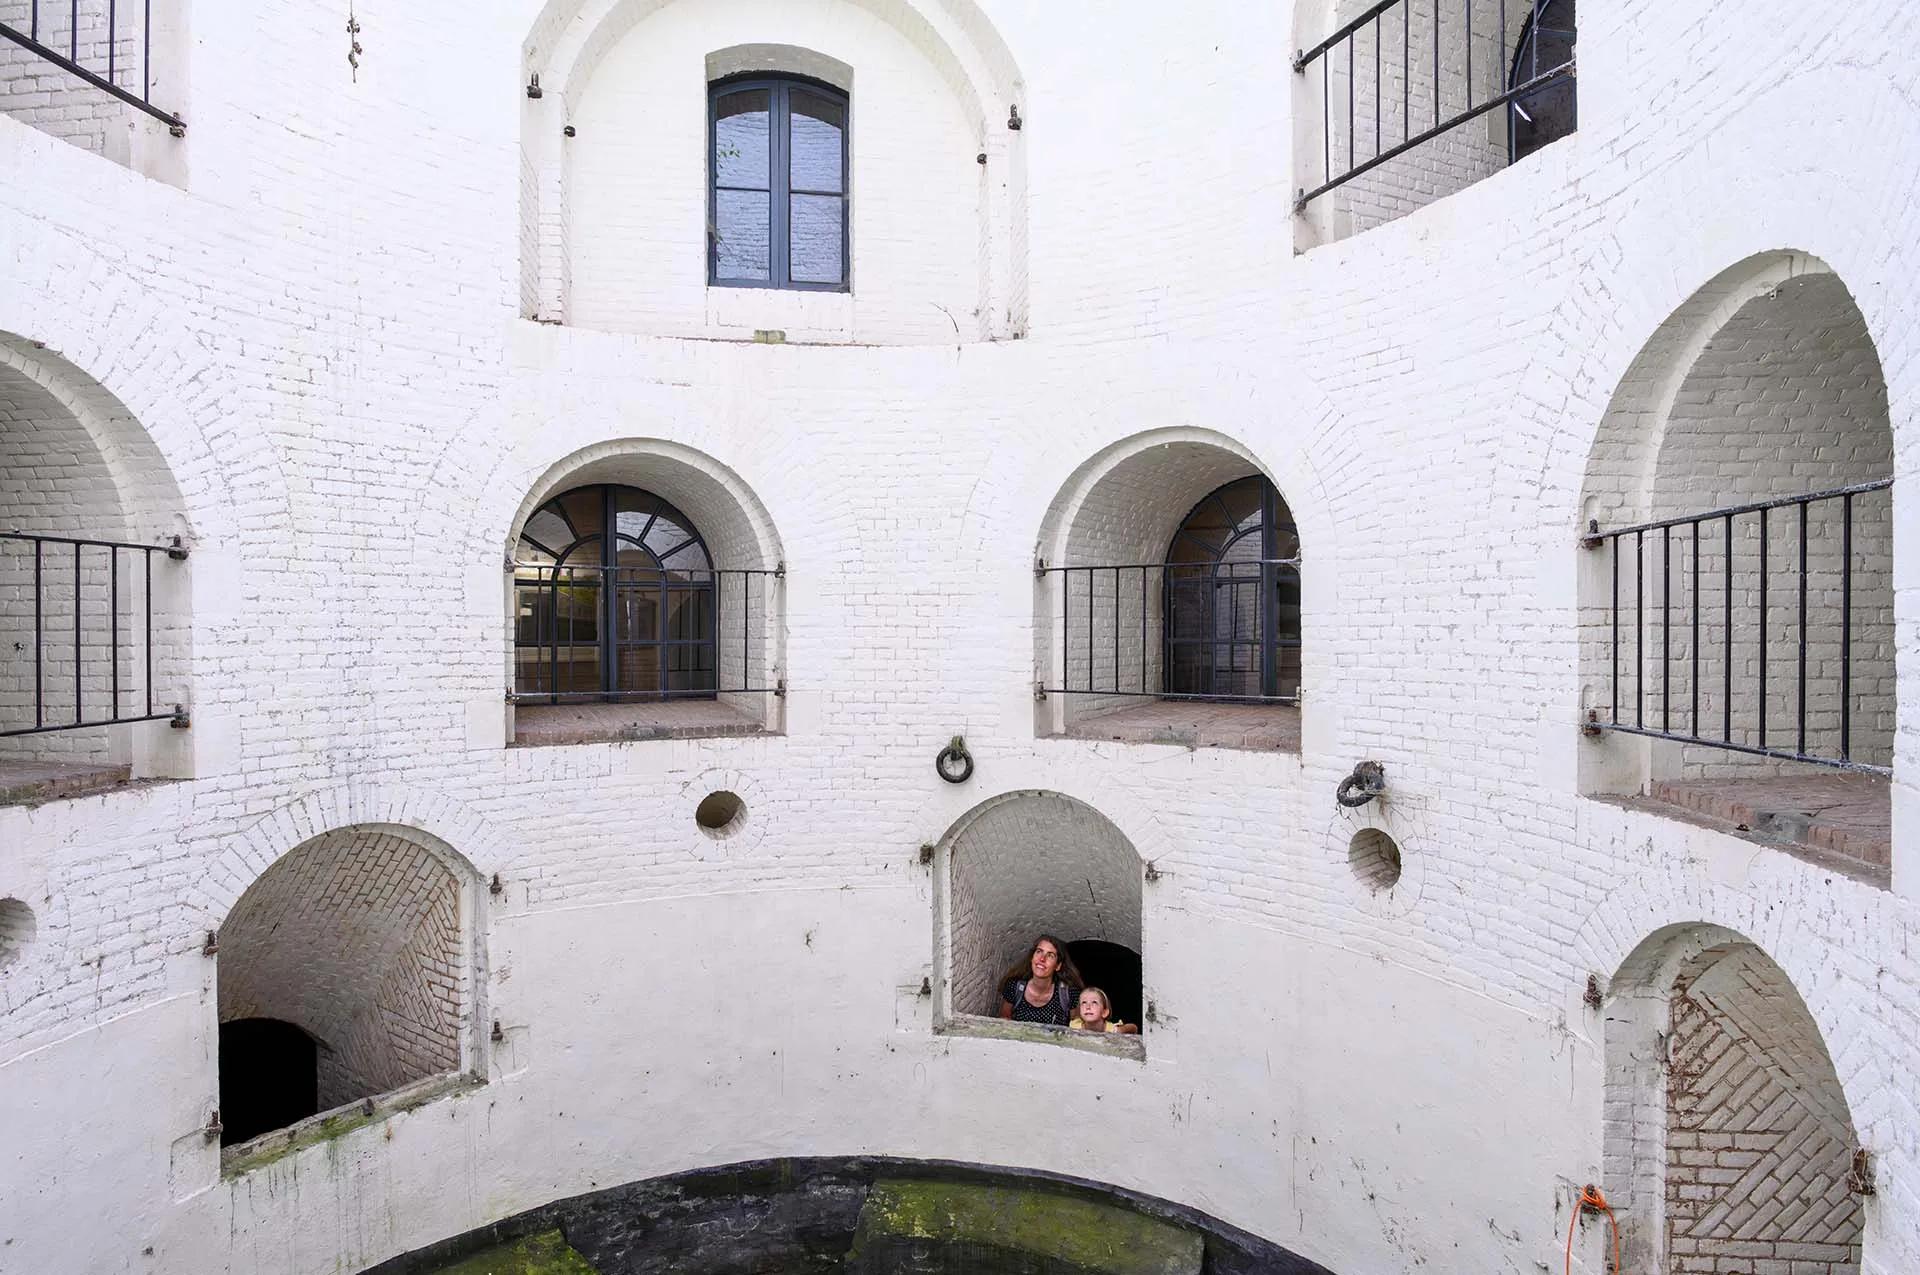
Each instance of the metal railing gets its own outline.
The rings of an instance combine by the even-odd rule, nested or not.
[[[1892,488],[1889,478],[1800,496],[1756,502],[1605,531],[1591,525],[1583,546],[1608,551],[1610,585],[1604,623],[1608,656],[1609,706],[1589,709],[1586,729],[1640,735],[1757,756],[1890,776],[1891,766],[1857,760],[1856,615],[1861,497]],[[1831,704],[1809,735],[1810,693]],[[1776,535],[1788,541],[1784,567],[1770,545]],[[1877,562],[1876,587],[1884,583],[1891,561]],[[1809,659],[1810,638],[1824,647],[1816,660]],[[1770,696],[1786,700],[1786,714],[1771,707]]]
[[[1058,581],[1059,665],[1036,684],[1036,695],[1120,696],[1193,701],[1298,704],[1297,669],[1293,689],[1284,690],[1281,663],[1300,648],[1296,624],[1290,632],[1280,616],[1279,584],[1298,581],[1299,558],[1207,562],[1035,567],[1037,579]],[[1217,688],[1247,683],[1262,688],[1252,693]],[[1178,689],[1186,679],[1206,682],[1207,689]]]
[[[515,682],[508,699],[517,704],[660,701],[735,693],[786,694],[785,681],[773,678],[769,639],[779,611],[775,592],[785,577],[784,565],[769,569],[672,569],[515,563]]]
[[[181,116],[152,104],[152,64],[153,0],[56,0],[29,0],[26,29],[0,21],[0,35],[71,75],[168,125],[174,136],[183,135],[186,125]]]
[[[15,623],[30,617],[31,639],[14,639],[3,678],[9,698],[22,703],[29,680],[32,688],[33,725],[10,725],[0,717],[0,738],[162,719],[185,725],[186,713],[178,704],[156,710],[154,670],[154,558],[182,561],[189,555],[177,536],[170,545],[158,546],[5,532],[0,537],[6,571],[0,585],[0,634],[11,634]],[[22,598],[30,574],[31,606]],[[63,712],[68,691],[72,699],[70,716]]]
[[[1303,77],[1317,63],[1321,77],[1322,181],[1298,194],[1294,207],[1296,214],[1316,198],[1491,111],[1504,107],[1576,72],[1571,48],[1564,62],[1541,66],[1540,39],[1530,41],[1526,55],[1509,68],[1510,40],[1537,25],[1550,0],[1495,0],[1493,11],[1476,37],[1474,9],[1488,0],[1433,0],[1430,20],[1415,23],[1412,0],[1380,0],[1319,43],[1294,55],[1293,70]],[[1359,139],[1364,116],[1359,94],[1367,74],[1359,50],[1362,33],[1371,33],[1371,152],[1361,150]],[[1474,44],[1497,37],[1498,57],[1480,59],[1498,73],[1498,88],[1476,93]],[[1335,81],[1340,61],[1344,61],[1345,98],[1344,163],[1338,169]],[[1397,120],[1388,107],[1389,35],[1397,32],[1400,107]],[[1432,77],[1418,94],[1421,113],[1414,113],[1416,75]],[[1455,53],[1463,60],[1457,71],[1448,60]]]

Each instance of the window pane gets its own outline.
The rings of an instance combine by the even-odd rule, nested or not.
[[[791,188],[796,191],[843,194],[844,148],[846,109],[842,104],[795,90],[790,95],[791,147],[790,168]]]
[[[721,280],[768,280],[770,276],[769,244],[771,223],[770,196],[765,192],[722,191],[715,192],[715,278]]]
[[[791,198],[790,228],[791,232],[790,270],[793,282],[838,283],[845,281],[843,247],[844,198],[837,196],[820,196],[795,194]]]
[[[715,101],[714,170],[716,186],[765,190],[769,188],[771,166],[769,145],[770,135],[769,91],[762,89],[725,94]]]

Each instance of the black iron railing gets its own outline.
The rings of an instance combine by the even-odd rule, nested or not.
[[[154,559],[184,560],[188,553],[177,538],[167,547],[98,540],[0,533],[0,636],[5,636],[6,662],[0,670],[0,738],[167,718],[184,725],[186,713],[178,705],[156,709]],[[33,724],[21,724],[30,689]]]
[[[1320,80],[1322,144],[1321,182],[1298,193],[1295,212],[1321,195],[1449,133],[1476,118],[1534,96],[1576,73],[1571,40],[1546,41],[1534,35],[1554,0],[1423,0],[1421,17],[1416,20],[1413,0],[1380,0],[1319,43],[1295,55],[1292,69],[1304,77],[1317,68]],[[1476,31],[1475,7],[1481,8],[1480,31]],[[1391,110],[1391,97],[1399,96],[1399,112]],[[1476,67],[1476,41],[1483,46]],[[1508,62],[1517,41],[1520,52]],[[1337,99],[1343,88],[1344,111]]]
[[[1039,580],[1057,582],[1058,664],[1035,686],[1037,695],[1125,696],[1175,700],[1297,704],[1299,683],[1298,558],[1209,562],[1035,567]]]
[[[515,682],[509,698],[521,704],[644,701],[703,698],[732,693],[785,693],[785,683],[774,678],[769,652],[772,626],[778,623],[776,591],[786,569],[721,569],[515,564]]]
[[[1891,709],[1890,500],[1867,512],[1861,506],[1892,487],[1890,479],[1601,531],[1593,526],[1583,545],[1608,552],[1608,595],[1602,625],[1607,659],[1608,705],[1589,710],[1587,729],[1635,734],[1753,755],[1886,775],[1892,768],[1855,756],[1860,718],[1869,713],[1882,720]],[[1862,679],[1862,582],[1882,597],[1870,679]],[[1871,559],[1862,550],[1863,528],[1878,542]]]
[[[186,125],[181,116],[152,104],[153,0],[28,0],[25,28],[0,20],[0,35],[89,85],[167,124],[175,136],[183,135]],[[9,6],[8,15],[18,21],[17,6]]]

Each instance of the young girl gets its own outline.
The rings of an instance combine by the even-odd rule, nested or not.
[[[1081,994],[1078,1001],[1078,1015],[1071,1020],[1070,1026],[1076,1029],[1112,1033],[1137,1034],[1139,1030],[1137,1025],[1109,1022],[1110,1003],[1104,991],[1095,987],[1087,987]]]

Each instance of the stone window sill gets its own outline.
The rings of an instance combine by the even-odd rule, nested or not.
[[[1060,1027],[972,1015],[954,1015],[936,1026],[936,1034],[1017,1041],[1062,1047],[1144,1062],[1146,1057],[1144,1036],[1135,1034],[1096,1033]]]

